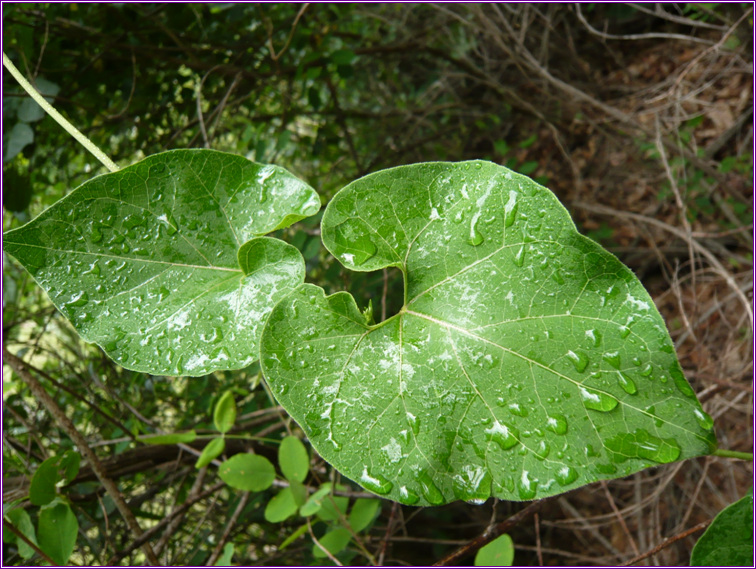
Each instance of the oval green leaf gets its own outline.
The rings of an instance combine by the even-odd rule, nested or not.
[[[351,539],[351,534],[346,528],[337,528],[330,531],[318,540],[321,546],[330,552],[331,555],[335,555],[342,551],[349,543]],[[313,555],[317,558],[323,558],[327,557],[326,552],[315,543],[313,546]]]
[[[351,527],[355,532],[360,532],[369,526],[375,518],[380,508],[381,501],[374,499],[369,499],[361,498],[356,500],[351,509],[348,520]]]
[[[204,448],[195,464],[196,469],[202,468],[208,465],[225,450],[225,439],[219,437],[211,440]]]
[[[507,534],[503,534],[477,551],[475,558],[474,566],[512,566],[514,555],[514,546],[511,537]]]
[[[262,323],[276,302],[304,280],[304,260],[295,248],[277,239],[258,237],[318,212],[320,201],[313,189],[280,167],[253,163],[242,157],[210,150],[177,150],[154,155],[121,170],[89,180],[26,225],[4,234],[4,250],[20,261],[85,340],[99,344],[112,359],[128,369],[163,375],[200,375],[221,369],[240,369],[256,361]]]
[[[530,500],[556,494],[598,480],[624,476],[650,466],[710,453],[716,444],[711,423],[683,375],[663,320],[640,282],[616,257],[577,232],[566,210],[550,191],[521,175],[489,162],[431,163],[394,168],[366,176],[342,189],[327,207],[322,224],[323,244],[348,268],[359,272],[397,266],[405,276],[405,303],[399,313],[377,325],[369,326],[351,295],[342,292],[326,297],[321,288],[304,284],[277,305],[266,323],[261,344],[261,364],[274,396],[305,431],[313,447],[334,467],[372,492],[409,505],[439,505],[458,499],[479,503],[492,495],[506,500]]]
[[[222,394],[215,406],[214,413],[214,423],[217,430],[221,433],[226,433],[232,428],[236,418],[237,411],[233,391],[229,390]]]
[[[278,457],[281,471],[288,481],[304,482],[309,470],[309,456],[304,445],[297,437],[292,436],[288,436],[283,439],[279,448]]]
[[[268,459],[262,456],[245,453],[240,453],[225,461],[219,468],[219,476],[224,482],[233,488],[245,491],[251,491],[255,492],[265,490],[271,486],[275,477],[275,469]]]
[[[322,502],[331,491],[332,487],[332,483],[325,483],[309,497],[304,505],[300,507],[300,515],[304,517],[308,517],[318,512],[322,506]]]
[[[234,552],[234,543],[226,543],[223,548],[222,554],[215,563],[214,566],[232,566],[232,559]]]
[[[48,504],[54,500],[57,494],[56,488],[60,477],[58,469],[61,457],[55,456],[47,459],[38,466],[30,482],[29,491],[30,502],[35,505],[40,506]]]
[[[720,512],[695,545],[691,554],[691,566],[753,566],[753,495],[752,490],[744,497],[724,509]]]
[[[273,523],[278,523],[287,519],[296,513],[298,509],[294,496],[289,487],[282,490],[271,499],[266,506],[264,514],[266,521]]]
[[[41,509],[39,514],[37,534],[39,547],[52,559],[59,565],[66,565],[75,547],[79,525],[76,517],[69,506],[63,503],[58,503]]]

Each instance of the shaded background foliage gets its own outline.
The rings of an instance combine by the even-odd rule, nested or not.
[[[752,437],[752,217],[753,145],[752,6],[748,4],[589,5],[119,4],[3,4],[3,49],[54,105],[121,166],[172,148],[210,147],[286,167],[319,190],[325,204],[345,183],[377,169],[421,161],[486,158],[530,175],[556,192],[583,231],[610,249],[636,272],[665,316],[685,372],[715,423],[721,447],[750,452]],[[277,547],[302,521],[268,524],[262,514],[271,492],[251,495],[229,526],[242,496],[218,483],[216,466],[197,472],[192,465],[202,445],[144,446],[137,435],[178,430],[212,431],[212,404],[225,389],[235,389],[240,412],[233,433],[275,438],[298,430],[259,384],[258,367],[189,379],[148,376],[118,368],[93,346],[83,343],[26,273],[4,255],[3,333],[8,350],[21,355],[98,453],[144,529],[159,522],[185,500],[206,494],[151,542],[162,561],[173,564],[207,562],[213,550],[227,540],[235,545],[233,563],[299,564],[312,562],[312,542],[306,535],[282,551]],[[615,564],[629,560],[712,516],[745,493],[752,475],[751,465],[702,457],[646,471],[620,481],[592,485],[544,503],[539,513],[512,529],[516,564]],[[24,106],[25,96],[4,71],[4,230],[25,222],[103,169],[51,120]],[[524,505],[489,501],[484,507],[461,504],[422,510],[384,503],[375,525],[359,535],[362,545],[384,564],[425,564],[439,559]],[[3,447],[4,504],[27,493],[29,476],[44,459],[74,447],[11,370],[4,366]],[[139,548],[124,555],[134,540],[86,465],[66,489],[81,527],[73,560],[84,563],[143,562]],[[345,272],[321,247],[317,216],[279,234],[304,252],[309,281],[353,292],[361,306],[372,300],[378,321],[395,312],[401,304],[401,281],[395,272],[362,274]],[[673,543],[642,563],[685,564],[697,533]],[[225,456],[251,448],[275,461],[276,444],[230,439]],[[339,476],[316,457],[307,480],[310,485]],[[359,548],[351,547],[338,557],[343,563],[367,563]],[[5,561],[21,563],[12,545]],[[322,536],[323,524],[315,523],[311,531]]]

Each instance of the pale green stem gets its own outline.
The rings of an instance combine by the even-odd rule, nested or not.
[[[712,453],[715,456],[730,458],[735,458],[744,460],[753,461],[753,454],[751,453],[742,452],[723,449],[718,449]]]
[[[43,97],[24,77],[21,73],[14,65],[8,56],[3,51],[3,64],[24,89],[52,118],[102,163],[107,168],[112,172],[119,171],[118,166],[107,156],[89,139],[77,129],[69,122],[53,107]]]

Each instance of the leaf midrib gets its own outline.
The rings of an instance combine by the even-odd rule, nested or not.
[[[21,242],[7,241],[5,243],[19,246],[39,249],[52,252],[70,255],[90,256],[94,256],[102,258],[144,263],[149,264],[167,265],[177,267],[196,269],[212,270],[243,273],[240,268],[221,267],[212,265],[198,265],[140,258],[131,257],[87,251],[66,250]]]

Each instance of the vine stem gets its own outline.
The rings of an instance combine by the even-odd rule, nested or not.
[[[724,449],[718,449],[711,454],[715,456],[730,458],[735,458],[749,461],[753,461],[753,454],[751,453],[735,451]]]
[[[101,150],[88,138],[75,127],[66,119],[32,86],[15,66],[7,55],[3,51],[3,64],[28,94],[65,130],[81,144],[105,166],[111,172],[115,172],[119,170],[118,166]]]

